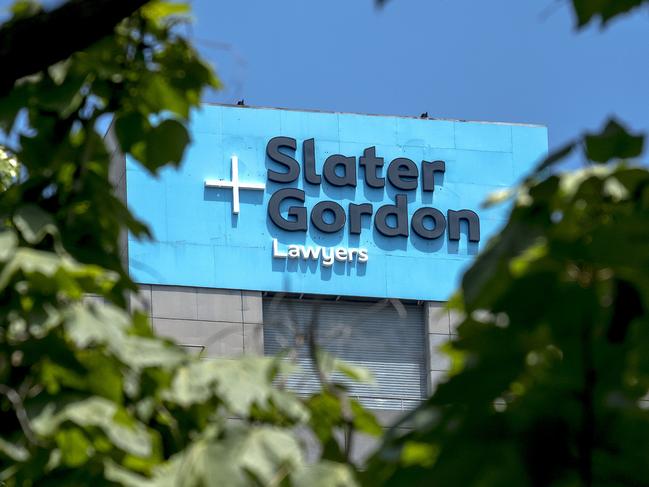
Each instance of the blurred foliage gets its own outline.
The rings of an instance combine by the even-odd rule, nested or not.
[[[636,9],[649,5],[649,0],[571,0],[577,20],[578,27],[582,27],[595,19],[599,19],[602,26],[612,19],[622,14],[628,13]]]
[[[487,204],[492,205],[513,199],[513,208],[505,228],[491,242],[463,277],[461,289],[448,305],[461,319],[457,339],[446,346],[452,365],[447,378],[439,384],[433,396],[405,420],[414,425],[407,434],[401,428],[389,432],[381,449],[371,460],[363,480],[367,485],[450,486],[647,486],[649,480],[649,357],[649,170],[638,163],[645,147],[645,136],[632,133],[618,121],[611,118],[600,132],[585,134],[547,157],[518,188],[494,195]],[[603,25],[616,16],[644,5],[647,1],[577,0],[573,2],[580,28],[598,17]],[[586,167],[565,173],[557,165],[569,154],[578,152]]]
[[[375,435],[381,432],[373,417],[345,395],[343,387],[327,383],[322,392],[304,401],[272,384],[285,365],[276,359],[252,357],[235,360],[202,361],[154,335],[144,314],[127,312],[129,296],[136,289],[121,264],[118,238],[124,230],[145,239],[150,233],[115,195],[110,165],[112,156],[127,154],[153,174],[166,165],[178,166],[191,137],[186,126],[205,89],[219,88],[219,80],[180,33],[179,23],[186,22],[189,11],[187,4],[155,0],[115,25],[114,33],[57,63],[16,81],[8,94],[0,99],[0,128],[5,149],[0,152],[0,332],[0,484],[8,486],[120,485],[131,486],[206,486],[239,485],[354,486],[357,476],[348,450],[335,438],[358,431]],[[36,2],[20,1],[13,10],[16,19],[44,13]],[[307,463],[304,437],[310,435],[323,453]],[[16,29],[21,24],[9,22],[0,29]],[[113,134],[103,137],[109,121]],[[71,0],[83,8],[91,3]]]
[[[15,157],[7,151],[4,147],[0,146],[0,191],[4,191],[17,180],[19,173],[19,166]]]
[[[649,291],[649,170],[618,160],[632,152],[638,156],[643,139],[628,133],[613,121],[599,135],[587,134],[578,145],[595,161],[584,169],[558,174],[547,161],[513,194],[515,204],[506,227],[489,245],[463,278],[461,292],[450,304],[463,316],[458,339],[447,346],[453,365],[448,381],[439,385],[433,397],[410,417],[416,429],[405,435],[391,434],[370,468],[369,478],[377,485],[550,486],[628,486],[649,485],[649,467],[645,458],[649,446]]]

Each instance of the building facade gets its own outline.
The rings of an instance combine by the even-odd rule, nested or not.
[[[465,269],[507,219],[508,207],[483,208],[482,204],[488,194],[514,185],[547,151],[547,130],[539,126],[207,105],[193,117],[192,142],[179,169],[165,168],[157,178],[115,151],[111,178],[132,211],[152,228],[154,241],[140,241],[124,235],[124,259],[141,292],[131,302],[149,314],[155,331],[205,358],[278,354],[300,365],[300,372],[286,378],[286,385],[303,394],[319,387],[311,356],[318,349],[373,372],[374,383],[350,384],[351,393],[388,422],[428,396],[449,366],[439,348],[453,336],[457,319],[444,307]]]

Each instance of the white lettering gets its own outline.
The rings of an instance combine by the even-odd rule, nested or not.
[[[359,248],[346,248],[342,247],[332,248],[325,248],[318,246],[309,246],[294,244],[289,244],[286,251],[280,250],[278,240],[274,238],[272,241],[272,258],[289,259],[321,260],[324,267],[331,267],[336,262],[352,262],[356,259],[357,263],[366,263],[368,260],[368,253],[367,249]]]
[[[303,246],[301,247],[302,253],[302,257],[306,259],[310,259],[317,260],[319,259],[322,248],[320,247],[316,247],[314,248],[309,246],[305,247]]]
[[[334,261],[334,249],[332,248],[323,248],[322,251],[322,261],[324,266],[329,267],[333,265]],[[327,255],[327,251],[329,252]]]
[[[278,247],[278,243],[277,239],[273,239],[273,258],[286,258],[288,254],[280,252],[279,253]]]
[[[359,250],[355,248],[352,248],[348,249],[348,253],[349,251],[348,260],[349,262],[353,262],[354,258],[354,255],[359,253]]]
[[[341,262],[345,262],[347,259],[348,250],[344,248],[336,248],[335,253],[335,260]]]
[[[368,261],[368,253],[366,249],[359,249],[359,255],[358,262],[360,263],[364,263]]]
[[[299,258],[300,256],[300,250],[303,246],[293,245],[289,245],[288,250],[288,257],[291,258]]]

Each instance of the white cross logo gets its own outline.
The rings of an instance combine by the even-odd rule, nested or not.
[[[226,188],[231,188],[233,192],[233,197],[232,214],[239,214],[240,207],[239,200],[239,189],[260,190],[264,190],[266,186],[262,183],[252,183],[242,184],[239,182],[238,167],[238,157],[234,155],[231,157],[232,173],[232,177],[231,181],[223,180],[205,180],[205,187]]]

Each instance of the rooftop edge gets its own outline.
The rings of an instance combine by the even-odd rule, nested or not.
[[[507,122],[499,122],[475,120],[456,119],[432,117],[422,118],[418,116],[377,114],[373,114],[354,112],[345,112],[310,109],[298,109],[279,107],[274,107],[232,104],[212,102],[201,102],[201,105],[227,107],[244,109],[248,108],[268,110],[293,111],[315,113],[369,116],[376,117],[395,118],[439,121],[486,124],[493,125],[521,126],[526,127],[543,128],[547,129],[548,125],[531,123]]]

